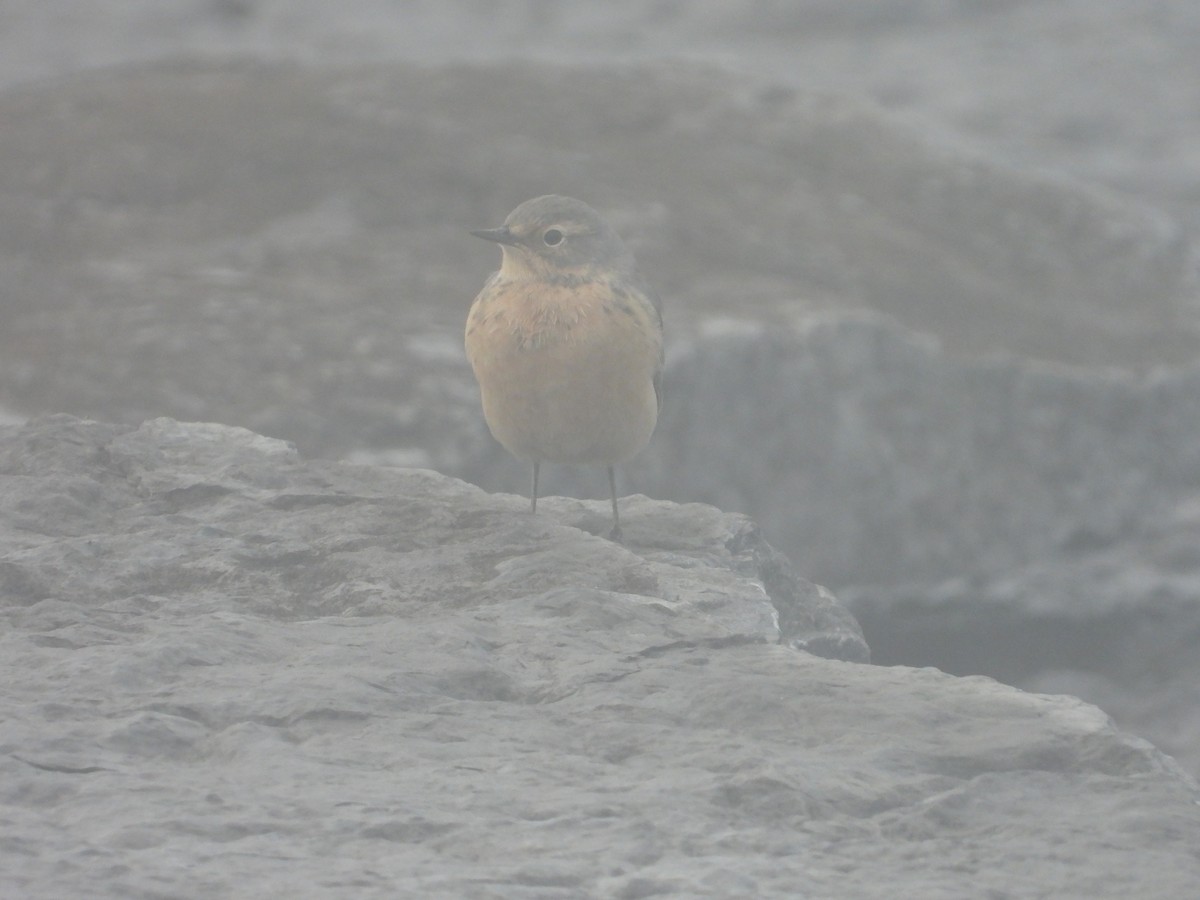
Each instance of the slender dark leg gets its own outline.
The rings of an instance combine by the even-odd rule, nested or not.
[[[531,513],[536,514],[537,501],[538,497],[538,491],[539,469],[540,463],[535,460],[532,465],[531,500]]]
[[[613,466],[607,466],[612,504],[613,520],[614,526],[609,536],[611,540],[621,542],[621,532],[619,520],[617,496],[615,476],[615,471]]]

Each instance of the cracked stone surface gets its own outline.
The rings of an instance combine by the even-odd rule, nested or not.
[[[626,545],[605,541],[605,503],[549,497],[535,519],[518,496],[492,494],[434,472],[305,460],[290,445],[236,427],[155,419],[133,428],[55,416],[0,430],[0,657],[3,667],[0,826],[5,892],[26,897],[429,896],[961,896],[963,883],[998,896],[1183,897],[1200,876],[1200,791],[1173,761],[1075,697],[1028,694],[983,677],[958,678],[930,669],[871,666],[855,622],[829,594],[797,577],[747,518],[703,507],[626,497]]]

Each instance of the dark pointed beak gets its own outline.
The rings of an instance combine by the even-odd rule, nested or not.
[[[474,230],[469,233],[483,239],[503,244],[510,245],[516,244],[517,240],[508,229],[504,227],[480,230]]]

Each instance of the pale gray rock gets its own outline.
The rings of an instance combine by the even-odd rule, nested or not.
[[[1048,558],[1073,559],[1167,527],[1200,500],[1200,365],[1142,373],[1051,365],[1005,355],[969,361],[950,353],[936,340],[881,316],[837,314],[810,318],[801,328],[790,330],[747,324],[711,331],[700,340],[678,347],[668,377],[674,389],[640,475],[657,497],[687,495],[728,509],[751,510],[804,570],[832,583],[931,582],[964,574],[993,579]],[[1031,595],[1029,604],[1055,602]]]
[[[967,361],[879,316],[818,317],[796,332],[746,325],[716,329],[678,352],[667,378],[672,390],[661,428],[636,475],[639,488],[660,497],[682,496],[752,513],[800,570],[832,588],[859,617],[878,662],[922,662],[959,674],[982,673],[1022,686],[1080,693],[1199,772],[1200,707],[1196,704],[1200,657],[1200,370],[1194,366],[1141,373],[1049,365],[1009,356]],[[500,481],[499,465],[485,467],[486,483]]]
[[[529,517],[527,499],[504,495],[495,501],[473,486],[424,470],[389,469],[300,461],[294,446],[238,428],[155,419],[136,429],[53,416],[4,432],[11,436],[0,452],[0,470],[11,477],[12,543],[3,570],[12,603],[94,601],[98,590],[157,596],[159,581],[209,580],[199,604],[273,611],[277,614],[359,616],[445,602],[460,604],[571,582],[589,590],[654,596],[653,610],[678,622],[677,642],[706,639],[714,629],[720,640],[780,641],[824,656],[865,661],[869,654],[854,619],[827,592],[795,575],[786,558],[768,544],[752,521],[697,504],[682,505],[631,496],[621,504],[628,527],[624,545],[592,538],[610,527],[609,505],[546,497],[544,515]],[[446,557],[452,544],[463,544],[459,570]],[[56,541],[32,538],[48,529]],[[99,535],[113,531],[112,544]]]
[[[996,896],[1181,897],[1200,879],[1200,790],[1171,760],[1075,698],[1031,695],[990,680],[813,656],[798,645],[853,658],[864,652],[853,622],[829,595],[796,577],[747,520],[706,507],[627,498],[625,547],[602,539],[606,505],[551,497],[532,519],[521,497],[491,494],[433,472],[303,460],[289,444],[234,427],[156,419],[134,428],[55,416],[0,430],[0,552],[4,731],[0,737],[0,885],[12,897],[185,897],[962,896],[963,890]]]
[[[387,3],[371,0],[198,0],[165,4],[157,0],[108,0],[98,4],[71,0],[8,0],[0,16],[0,85],[125,63],[179,58],[289,60],[308,65],[358,66],[365,63],[527,60],[600,66],[683,58],[714,61],[775,83],[865,96],[906,115],[946,143],[968,144],[1018,167],[1108,184],[1176,209],[1199,225],[1200,135],[1195,114],[1195,85],[1200,83],[1200,9],[1190,0],[1157,0],[1150,6],[1117,0],[990,0],[986,3],[948,3],[943,0],[796,0],[784,3],[755,0],[701,0],[667,4],[614,0],[597,7],[560,0],[514,0]]]

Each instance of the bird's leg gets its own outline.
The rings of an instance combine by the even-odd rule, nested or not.
[[[538,497],[539,462],[534,461],[532,465],[531,494],[531,514],[536,514],[537,501]]]
[[[607,467],[612,505],[613,519],[614,524],[609,536],[610,540],[621,542],[621,532],[619,518],[615,474],[615,470],[613,466]]]

